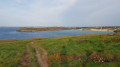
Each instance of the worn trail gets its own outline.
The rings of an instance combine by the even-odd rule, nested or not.
[[[44,49],[40,47],[40,48],[42,52],[41,54],[43,55],[41,57],[39,51],[35,48],[36,55],[38,63],[39,63],[40,67],[48,67],[47,59],[48,59],[47,55],[47,51]],[[32,45],[34,45],[34,42],[31,42]]]
[[[22,65],[18,66],[19,67],[29,67],[30,57],[30,51],[31,50],[27,49],[24,57],[20,60]]]

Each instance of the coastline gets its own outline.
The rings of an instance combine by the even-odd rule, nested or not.
[[[92,31],[109,31],[113,32],[115,30],[103,29],[78,29],[76,30],[81,30]]]
[[[18,28],[17,32],[30,32],[43,31],[53,31],[66,30],[70,30],[72,28],[66,27],[20,27],[22,28]]]

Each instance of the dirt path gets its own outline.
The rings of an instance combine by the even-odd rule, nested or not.
[[[48,67],[47,58],[48,60],[47,55],[47,51],[44,49],[40,47],[40,48],[42,52],[41,54],[43,55],[41,57],[39,51],[35,48],[36,55],[38,62],[40,66],[41,67]],[[31,42],[32,45],[34,45],[34,42]]]
[[[26,49],[25,55],[21,60],[20,58],[21,64],[21,65],[17,67],[29,67],[29,64],[30,60],[29,62],[30,58],[30,50],[28,49]]]

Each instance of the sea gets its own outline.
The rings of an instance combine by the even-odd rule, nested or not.
[[[17,32],[18,28],[16,27],[0,27],[0,40],[10,40],[19,39],[23,39],[38,38],[43,38],[52,37],[65,36],[78,35],[93,34],[97,34],[108,33],[112,33],[114,32],[108,31],[90,31],[76,30],[75,29],[69,30],[54,31],[43,31],[29,32]]]

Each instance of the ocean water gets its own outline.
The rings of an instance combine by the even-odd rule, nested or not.
[[[55,31],[44,31],[30,32],[16,32],[18,31],[15,31],[19,29],[15,27],[0,27],[0,40],[5,40],[18,39],[23,39],[36,38],[42,38],[51,37],[64,36],[78,35],[89,34],[93,34],[106,33],[111,33],[113,32],[103,31],[88,31],[74,30],[69,30]]]

